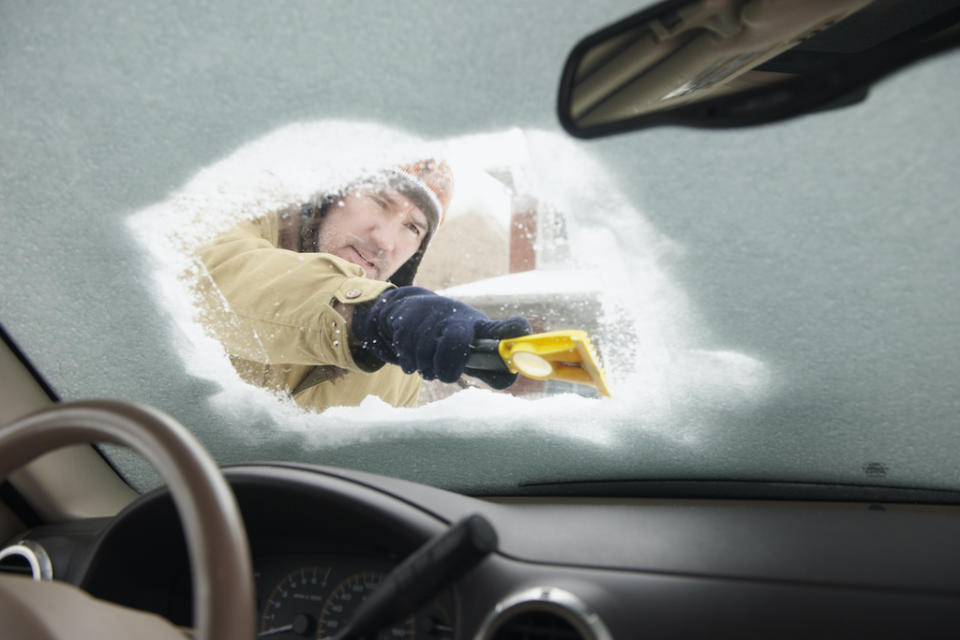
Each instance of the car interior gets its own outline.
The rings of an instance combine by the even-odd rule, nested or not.
[[[957,637],[960,632],[960,487],[955,477],[938,484],[885,482],[887,464],[867,461],[858,472],[864,481],[714,475],[560,478],[521,483],[512,490],[461,490],[456,476],[444,487],[366,468],[273,457],[231,460],[212,454],[207,442],[169,406],[134,398],[63,395],[19,336],[18,315],[0,325],[0,635],[4,638],[368,638],[594,640],[672,637],[877,638]],[[949,54],[958,43],[958,3],[710,1],[668,0],[624,17],[601,15],[602,27],[569,44],[569,58],[556,61],[557,103],[541,105],[581,145],[607,137],[622,145],[643,145],[646,132],[661,126],[688,134],[706,129],[765,126],[802,115],[809,120],[871,102],[874,82],[908,73],[919,60]],[[739,18],[745,31],[771,25],[768,34],[750,34],[751,47],[760,41],[765,55],[745,56],[741,43],[717,40]],[[161,481],[146,487],[128,479],[119,447],[153,470]],[[946,341],[956,347],[956,317],[944,317]],[[687,88],[681,96],[666,78],[681,74]],[[938,408],[956,428],[956,403]],[[834,23],[849,28],[848,35],[828,36]],[[458,456],[440,442],[437,455]],[[644,79],[643,68],[665,71]],[[858,36],[856,53],[843,49]],[[712,37],[713,49],[697,44]]]

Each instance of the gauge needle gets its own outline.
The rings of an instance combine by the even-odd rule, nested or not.
[[[316,630],[316,620],[313,616],[304,613],[296,614],[294,621],[290,624],[272,628],[259,633],[257,637],[265,637],[285,632],[292,631],[294,635],[305,637],[312,636]]]
[[[272,628],[257,634],[257,637],[265,637],[293,630],[295,625],[289,624],[283,626]]]

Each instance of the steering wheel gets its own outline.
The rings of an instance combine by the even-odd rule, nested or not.
[[[152,464],[168,486],[181,520],[191,561],[195,638],[209,640],[253,638],[255,631],[255,607],[251,562],[245,529],[234,496],[216,464],[196,438],[176,420],[152,408],[114,401],[87,401],[60,404],[29,415],[0,428],[0,478],[42,454],[61,447],[83,443],[104,442],[129,447]],[[73,586],[57,582],[37,583],[21,577],[3,576],[0,585],[0,627],[5,638],[178,638],[183,639],[183,631],[154,614],[131,610],[96,599]]]

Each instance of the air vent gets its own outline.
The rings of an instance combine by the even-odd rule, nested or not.
[[[516,594],[499,603],[484,622],[477,636],[478,640],[610,640],[611,636],[600,618],[586,606],[582,600],[570,592],[552,587],[536,587]]]
[[[555,613],[543,611],[520,613],[503,621],[499,628],[492,635],[490,640],[587,640],[584,636],[571,624]]]
[[[49,556],[44,548],[35,542],[24,540],[0,549],[0,572],[17,575],[32,576],[34,580],[52,580],[52,566]]]
[[[25,557],[18,555],[10,555],[0,560],[0,573],[29,576],[33,575],[30,563]]]

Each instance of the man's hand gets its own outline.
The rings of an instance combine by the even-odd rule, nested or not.
[[[352,328],[364,349],[386,362],[400,365],[405,373],[420,372],[425,380],[439,379],[444,382],[455,382],[463,373],[474,342],[479,339],[502,339],[531,334],[530,324],[523,317],[512,317],[502,321],[493,321],[483,313],[463,303],[440,296],[420,287],[407,286],[385,291],[372,304],[356,306],[353,311]],[[478,371],[470,373],[496,389],[505,389],[516,380],[517,374]]]

